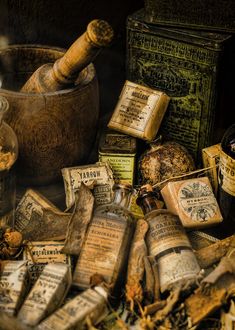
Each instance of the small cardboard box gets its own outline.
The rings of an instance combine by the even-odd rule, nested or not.
[[[202,155],[203,167],[207,168],[208,167],[213,167],[208,171],[208,175],[214,192],[215,196],[217,195],[218,185],[218,165],[220,157],[220,144],[216,144],[202,149]]]
[[[108,127],[110,128],[135,137],[149,141],[153,140],[157,133],[161,123],[169,102],[170,97],[161,91],[137,84],[127,80],[124,85],[120,97],[110,121],[109,120]]]
[[[218,204],[212,190],[208,177],[202,177],[193,179],[178,181],[169,182],[161,191],[162,196],[168,210],[177,215],[178,215],[184,227],[193,229],[194,228],[202,228],[218,224],[223,220],[220,211]]]

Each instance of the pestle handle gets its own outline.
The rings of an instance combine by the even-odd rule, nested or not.
[[[66,88],[66,86],[71,84],[76,80],[78,73],[84,69],[98,54],[102,48],[108,46],[112,41],[114,33],[110,25],[106,21],[97,19],[92,21],[88,24],[87,29],[70,47],[62,57],[53,64],[46,64],[37,69],[21,89],[21,92],[30,92],[39,93],[57,91]]]

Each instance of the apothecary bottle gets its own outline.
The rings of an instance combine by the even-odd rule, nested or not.
[[[103,276],[106,283],[112,286],[111,292],[115,292],[124,279],[132,237],[135,227],[135,219],[131,212],[128,209],[130,205],[130,199],[132,192],[132,186],[128,184],[116,184],[113,186],[114,194],[114,198],[112,203],[100,206],[96,208],[88,228],[84,244],[76,265],[73,280],[73,284],[79,288],[84,289],[89,287],[91,276],[96,273]]]
[[[5,114],[9,107],[9,104],[6,98],[0,95],[0,227],[11,226],[9,227],[14,227],[14,213],[16,193],[14,166],[18,156],[18,144],[16,135],[13,130],[3,119]]]
[[[220,159],[219,163],[218,182],[218,197],[220,209],[224,220],[222,224],[223,232],[223,236],[234,234],[235,230],[235,124],[234,124],[228,128],[223,137],[221,143]]]
[[[190,284],[194,284],[200,271],[200,267],[194,254],[191,245],[184,229],[178,217],[165,209],[158,209],[158,198],[150,185],[146,185],[141,187],[137,200],[137,204],[142,208],[145,218],[149,225],[149,230],[146,235],[146,242],[149,254],[155,257],[156,264],[159,272],[160,290],[162,292],[169,290],[172,286],[186,283]]]

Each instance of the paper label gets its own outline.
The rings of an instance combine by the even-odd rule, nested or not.
[[[206,222],[211,220],[215,216],[218,211],[218,205],[215,198],[210,186],[206,183],[199,180],[191,181],[181,185],[178,194],[178,198],[179,206],[186,216],[190,218],[191,220],[201,222]]]
[[[185,231],[178,217],[168,213],[167,214],[163,213],[159,213],[158,215],[151,219],[149,219],[149,225],[150,227],[146,237],[147,244],[149,249],[149,253],[152,255],[157,256],[168,249],[178,247],[178,246],[185,247],[191,247],[190,243],[185,233]]]
[[[75,192],[78,191],[81,185],[81,182],[89,186],[93,184],[96,186],[101,186],[99,191],[98,187],[96,190],[95,201],[97,205],[104,204],[111,202],[112,198],[112,187],[114,183],[112,171],[108,163],[97,162],[97,164],[77,167],[66,168],[62,169],[62,173],[64,181],[65,188],[66,194],[66,204],[68,208],[74,204],[75,200]],[[101,198],[101,194],[104,196]]]
[[[27,298],[21,308],[18,314],[18,318],[24,323],[28,325],[33,326],[37,325],[43,318],[55,309],[61,302],[64,296],[69,283],[69,266],[62,264],[47,264],[42,273],[37,281],[31,290]]]
[[[129,82],[127,82],[124,86],[121,96],[113,115],[111,121],[122,126],[128,128],[126,129],[132,128],[140,132],[144,132],[158,101],[159,101],[161,93],[140,85]]]
[[[26,191],[26,192],[20,201],[16,209],[15,218],[15,229],[21,232],[22,231],[27,227],[30,221],[33,212],[43,215],[43,210],[44,208],[48,208],[52,209],[56,211],[60,211],[48,201],[48,202],[43,198],[35,192],[30,189]]]
[[[62,243],[51,241],[44,241],[42,242],[31,242],[28,247],[24,249],[23,255],[23,259],[28,261],[28,269],[31,283],[34,283],[38,278],[42,272],[46,264],[51,263],[64,263],[71,266],[71,257],[61,252],[64,246],[64,243]]]
[[[202,248],[207,247],[212,244],[219,241],[219,239],[200,231],[192,231],[187,233],[189,239],[193,249],[196,250],[198,250]]]
[[[135,160],[134,156],[122,155],[123,156],[118,155],[102,154],[100,154],[99,159],[104,162],[109,162],[113,172],[113,176],[116,183],[120,183],[129,184],[133,185],[134,179],[134,166]]]
[[[219,171],[219,182],[222,189],[226,192],[232,196],[235,196],[235,160],[222,151],[221,152],[220,156]]]
[[[81,327],[87,317],[89,316],[91,320],[95,325],[98,319],[100,320],[107,314],[107,309],[104,296],[103,297],[93,289],[88,289],[82,293],[71,300],[61,308],[54,313],[38,326],[38,330],[53,330],[58,329],[63,330],[67,330],[71,329],[76,326],[77,329]]]
[[[85,242],[77,263],[73,280],[74,284],[82,288],[88,287],[90,282],[90,277],[95,273],[101,274],[109,284],[112,282],[119,253],[121,247],[126,226],[125,222],[99,217],[96,216],[92,221],[91,225],[89,226]]]
[[[2,268],[0,274],[0,310],[7,313],[11,315],[15,314],[25,294],[27,286],[27,275],[28,275],[26,263],[25,261],[5,261],[1,263]]]
[[[182,280],[186,281],[191,279],[195,279],[200,271],[200,268],[197,262],[197,260],[192,251],[184,249],[177,253],[169,253],[158,259],[158,266],[159,276],[161,291],[163,292],[172,284]]]

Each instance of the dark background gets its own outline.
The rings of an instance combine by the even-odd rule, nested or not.
[[[9,44],[42,44],[67,48],[84,32],[89,22],[93,19],[98,18],[107,20],[113,28],[115,32],[115,38],[112,44],[109,48],[102,51],[94,62],[96,68],[99,81],[100,93],[100,126],[106,126],[107,121],[115,106],[123,84],[125,79],[125,35],[126,31],[125,26],[127,16],[145,5],[142,0],[65,0],[0,0],[0,36],[6,37]]]

